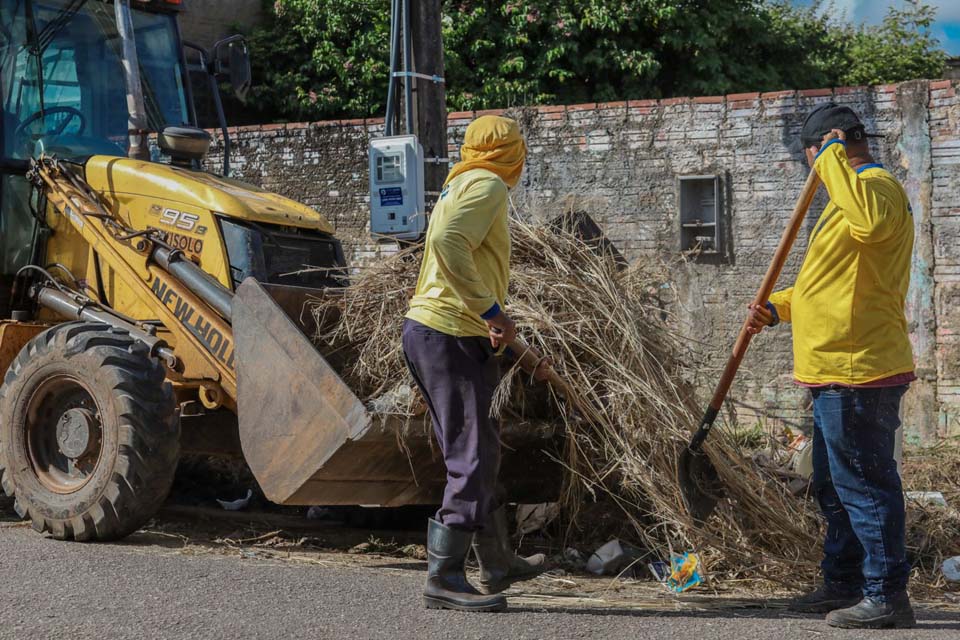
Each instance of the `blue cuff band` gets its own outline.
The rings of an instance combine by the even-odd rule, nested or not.
[[[816,161],[824,152],[827,148],[836,143],[842,144],[845,148],[846,142],[838,138],[833,138],[823,145],[818,152],[815,157],[814,161]]]
[[[770,311],[773,317],[773,321],[770,326],[772,327],[778,325],[780,322],[780,318],[776,308],[769,300],[766,304],[766,308]]]
[[[487,320],[491,319],[496,316],[501,312],[501,308],[498,303],[494,303],[494,305],[487,311],[481,315],[481,319]]]

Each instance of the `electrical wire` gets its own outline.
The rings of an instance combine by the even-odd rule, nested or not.
[[[395,92],[398,79],[393,75],[397,70],[397,60],[399,51],[399,6],[400,0],[391,0],[390,53],[387,100],[385,122],[385,136],[393,136],[396,104],[397,100]]]
[[[403,32],[404,52],[403,56],[404,68],[404,72],[408,73],[413,71],[413,58],[411,24],[411,0],[400,0],[403,11]],[[415,79],[408,75],[404,77],[405,120],[406,134],[413,134],[416,128],[413,121],[414,114],[413,107],[413,95]]]
[[[58,281],[53,276],[50,272],[43,268],[36,265],[26,265],[17,271],[15,278],[20,278],[22,274],[28,271],[34,271],[38,272],[45,277],[47,281],[51,283],[55,288],[66,295],[80,295],[84,297],[81,293],[72,290],[64,286]]]
[[[60,263],[50,263],[45,268],[48,272],[54,269],[58,269],[69,277],[75,286],[79,287],[79,281],[70,270],[64,265]]]
[[[119,311],[99,302],[79,291],[66,287],[54,278],[52,274],[47,270],[36,265],[26,265],[17,271],[16,278],[19,278],[24,272],[31,271],[36,271],[43,275],[50,284],[54,286],[58,291],[79,301],[82,300],[84,304],[90,304],[111,315],[135,326],[141,324],[141,322]],[[149,325],[150,321],[143,321]]]

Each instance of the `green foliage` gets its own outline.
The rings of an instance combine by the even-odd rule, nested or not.
[[[885,83],[917,78],[935,78],[942,75],[947,57],[930,29],[935,19],[936,10],[916,0],[911,0],[903,10],[891,7],[881,26],[854,31],[848,39],[850,65],[842,76],[843,83],[853,85],[867,85]]]
[[[935,10],[919,0],[910,0],[903,9],[892,8],[881,26],[853,26],[834,17],[819,4],[801,9],[784,0],[547,0],[443,0],[443,23],[448,104],[451,109],[477,109],[532,104],[584,102],[893,82],[941,75],[946,57],[930,30]],[[267,22],[250,35],[255,75],[254,106],[265,119],[307,119],[384,115],[389,54],[389,0],[277,0],[266,5]]]
[[[382,114],[389,67],[389,2],[385,0],[279,0],[265,4],[266,23],[248,34],[255,82],[250,102],[256,110],[275,119],[301,120],[328,117],[359,117]]]
[[[799,83],[784,85],[790,88],[822,86],[851,86],[883,84],[923,78],[939,78],[943,73],[947,56],[930,30],[936,15],[936,9],[918,0],[907,0],[903,9],[892,5],[880,26],[855,26],[830,17],[832,6],[824,2],[816,2],[806,9],[796,8],[784,2],[770,6],[770,14],[773,18],[771,34],[784,45],[778,53],[789,51],[793,57],[792,67],[789,59],[778,59],[774,66],[791,69]]]

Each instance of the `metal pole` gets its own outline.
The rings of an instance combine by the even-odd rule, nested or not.
[[[403,28],[404,48],[404,71],[408,73],[413,72],[413,62],[410,9],[410,0],[403,0],[403,18],[404,24]],[[408,75],[404,77],[405,99],[405,125],[407,134],[414,133],[415,128],[413,106],[413,77]]]
[[[145,140],[147,125],[147,119],[139,70],[139,66],[132,15],[128,0],[115,0],[115,17],[122,44],[124,77],[127,91],[128,131],[130,146],[128,153],[129,157],[141,160],[150,160],[150,154]]]
[[[219,88],[217,81],[214,75],[210,73],[209,78],[210,88],[212,93],[223,140],[222,165],[222,176],[230,178],[230,166],[231,144],[227,123]]]

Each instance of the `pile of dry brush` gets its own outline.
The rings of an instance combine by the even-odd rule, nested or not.
[[[523,337],[552,358],[556,369],[578,392],[573,400],[551,395],[548,402],[534,402],[527,377],[515,370],[504,376],[496,409],[503,415],[520,414],[562,422],[567,434],[564,456],[569,478],[564,491],[564,504],[575,533],[582,507],[599,502],[613,506],[626,529],[621,536],[663,558],[672,550],[697,549],[711,574],[731,578],[763,579],[791,586],[814,579],[819,558],[820,532],[812,500],[793,496],[773,471],[757,464],[725,429],[716,429],[705,447],[727,486],[724,500],[706,526],[695,526],[684,510],[677,484],[677,460],[702,410],[689,383],[696,372],[697,358],[672,330],[671,318],[658,301],[656,290],[670,279],[668,270],[653,261],[640,261],[625,267],[609,254],[563,230],[513,221],[513,250],[509,312],[518,322]],[[317,338],[347,381],[367,401],[409,383],[400,345],[401,319],[416,282],[420,251],[413,247],[364,271],[342,296],[317,303],[314,311],[324,331]],[[945,512],[912,517],[911,530],[924,529],[922,560],[926,584],[934,582],[938,556],[960,553],[960,519]]]

